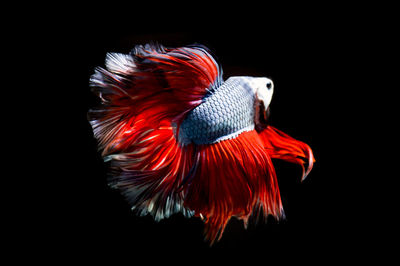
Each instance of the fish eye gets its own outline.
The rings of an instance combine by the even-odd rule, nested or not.
[[[272,82],[271,81],[267,81],[266,85],[267,89],[271,89],[272,87]]]

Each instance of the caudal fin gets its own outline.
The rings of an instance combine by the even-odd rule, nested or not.
[[[88,117],[100,150],[105,161],[111,162],[110,185],[115,188],[120,190],[130,203],[133,209],[140,214],[150,213],[158,220],[177,212],[182,212],[190,216],[190,211],[183,207],[183,194],[180,190],[183,180],[192,167],[193,156],[190,147],[182,147],[176,140],[176,130],[185,114],[194,108],[199,104],[209,88],[220,85],[222,81],[222,70],[206,48],[200,45],[177,48],[168,48],[154,44],[135,47],[130,54],[107,54],[105,68],[98,67],[91,78],[90,83],[94,93],[100,98],[101,105],[88,111]]]

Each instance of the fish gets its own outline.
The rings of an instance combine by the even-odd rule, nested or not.
[[[222,68],[213,52],[204,45],[196,44],[172,48],[155,43],[137,45],[127,54],[107,52],[104,67],[96,67],[90,79],[91,90],[99,99],[99,104],[89,110],[87,115],[104,162],[108,164],[108,184],[123,195],[137,216],[151,215],[157,222],[178,213],[188,217],[199,217],[204,223],[204,239],[211,245],[220,240],[227,224],[232,217],[241,220],[246,228],[250,219],[264,219],[270,215],[279,221],[285,217],[276,174],[272,159],[279,159],[302,166],[302,181],[310,172],[315,161],[311,147],[268,124],[270,104],[274,90],[274,82],[267,77],[233,76],[224,81]]]

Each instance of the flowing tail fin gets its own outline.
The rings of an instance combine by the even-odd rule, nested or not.
[[[89,110],[88,117],[104,159],[111,162],[110,185],[120,190],[124,194],[134,210],[141,214],[149,213],[154,216],[156,220],[164,218],[176,212],[182,212],[188,215],[192,213],[183,206],[183,192],[179,191],[182,181],[192,168],[193,154],[190,146],[182,148],[176,140],[175,131],[185,114],[197,106],[207,92],[207,88],[218,86],[222,83],[222,71],[219,66],[206,48],[200,45],[180,48],[166,48],[160,45],[135,46],[130,54],[107,54],[105,65],[106,69],[98,67],[91,79],[91,86],[94,93],[101,99],[101,104],[98,108]]]

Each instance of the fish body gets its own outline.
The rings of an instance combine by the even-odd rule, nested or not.
[[[203,102],[189,113],[180,126],[179,143],[210,144],[237,137],[241,132],[254,130],[255,94],[248,79],[252,79],[249,77],[231,77],[215,90],[210,92],[203,98]]]
[[[308,175],[315,161],[310,146],[291,137],[266,123],[267,113],[274,89],[273,82],[266,77],[231,77],[224,81],[222,77],[222,68],[206,47],[199,45],[176,48],[166,48],[160,45],[137,45],[130,54],[107,54],[105,68],[97,68],[91,79],[91,87],[101,100],[101,106],[89,111],[88,116],[104,160],[110,162],[109,184],[124,195],[138,215],[150,214],[158,221],[181,211],[186,217],[199,216],[205,221],[205,238],[211,244],[220,239],[227,223],[231,217],[242,219],[246,227],[250,216],[263,216],[272,215],[280,220],[284,215],[276,174],[271,159],[277,158],[301,165],[303,169],[302,180]]]

